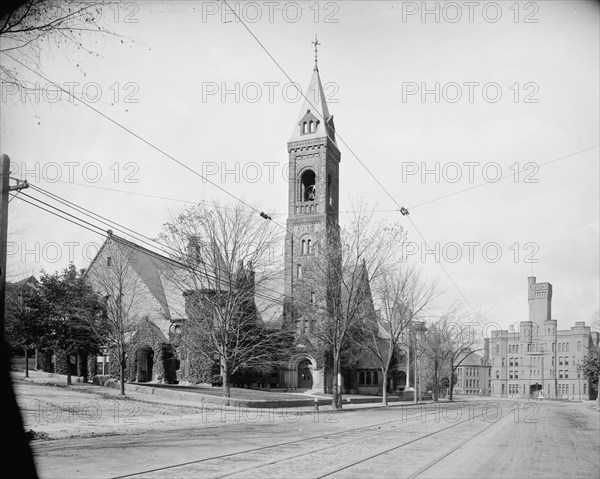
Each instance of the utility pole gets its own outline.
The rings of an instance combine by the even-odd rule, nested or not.
[[[5,342],[4,326],[5,322],[5,295],[8,219],[9,191],[18,190],[28,187],[27,182],[17,180],[17,186],[10,187],[10,158],[2,153],[0,157],[0,286],[0,375],[0,380],[3,389],[2,393],[7,409],[7,420],[4,426],[11,438],[8,450],[4,452],[15,461],[19,468],[22,476],[34,478],[38,477],[29,441],[25,433],[24,426],[20,410],[17,404],[11,377],[9,372],[10,366],[9,354]]]
[[[4,328],[5,306],[7,247],[8,215],[9,191],[17,191],[29,187],[26,181],[17,180],[17,185],[10,187],[10,160],[8,155],[2,154],[0,157],[0,169],[1,173],[0,192],[0,322],[0,338],[4,341]]]

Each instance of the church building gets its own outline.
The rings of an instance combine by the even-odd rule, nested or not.
[[[323,257],[317,254],[320,245],[336,243],[340,236],[339,217],[339,168],[341,156],[336,141],[335,126],[327,104],[316,60],[302,107],[287,145],[289,156],[288,213],[283,272],[284,301],[282,306],[281,325],[294,329],[295,341],[288,365],[259,384],[249,384],[250,387],[264,387],[288,391],[308,390],[318,394],[332,391],[331,358],[311,333],[318,319],[309,310],[330,311],[330,288],[341,288],[340,283],[317,283],[312,276],[318,267],[342,268],[337,264],[322,265]],[[133,259],[133,271],[137,276],[143,296],[143,308],[138,313],[142,329],[131,334],[136,351],[132,352],[128,377],[133,381],[191,382],[197,375],[193,370],[193,359],[182,345],[181,336],[186,319],[186,297],[179,285],[186,281],[174,281],[186,274],[184,265],[111,234],[88,270],[90,277],[97,280],[113,268],[117,255]],[[362,351],[344,362],[342,369],[343,393],[380,394],[384,386],[377,359]],[[357,273],[361,286],[360,317],[377,314],[374,308],[365,264]],[[387,388],[394,391],[405,385],[391,375]],[[396,370],[396,378],[406,378],[406,374]]]

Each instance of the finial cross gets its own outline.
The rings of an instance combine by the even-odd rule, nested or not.
[[[321,44],[318,40],[317,35],[315,35],[315,40],[312,42],[310,42],[314,45],[315,57],[315,66],[317,65],[318,57],[318,46],[322,45]]]

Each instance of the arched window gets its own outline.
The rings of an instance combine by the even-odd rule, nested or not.
[[[302,266],[303,265],[299,264],[297,266],[297,278],[300,279],[302,278]]]
[[[301,253],[302,255],[306,254],[306,241],[304,240],[302,240],[301,245]]]
[[[302,133],[304,134],[308,133],[308,124],[307,122],[303,122]]]
[[[315,185],[316,181],[316,177],[315,173],[311,170],[306,170],[301,177],[301,201],[314,201],[316,193]]]
[[[577,350],[578,352],[581,351],[581,341],[577,341]]]
[[[306,254],[310,254],[312,253],[311,248],[311,240],[309,239],[308,238],[307,243]]]
[[[311,120],[309,123],[309,132],[311,132],[311,133],[315,131],[315,126],[313,121]]]

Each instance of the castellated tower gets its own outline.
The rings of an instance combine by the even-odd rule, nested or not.
[[[545,332],[546,322],[551,320],[552,285],[548,282],[540,283],[536,283],[536,277],[528,277],[528,284],[529,321],[532,326],[532,331],[531,335],[534,342]]]
[[[284,309],[284,321],[289,324],[296,323],[300,332],[304,331],[304,324],[309,322],[312,318],[303,318],[300,305],[313,305],[326,306],[324,291],[318,291],[319,285],[310,282],[311,272],[322,265],[316,263],[318,244],[322,245],[339,237],[339,171],[340,153],[336,143],[333,117],[329,112],[316,62],[305,98],[305,100],[287,146],[289,157],[289,179],[287,233],[285,243],[285,274],[284,287],[286,302]]]

